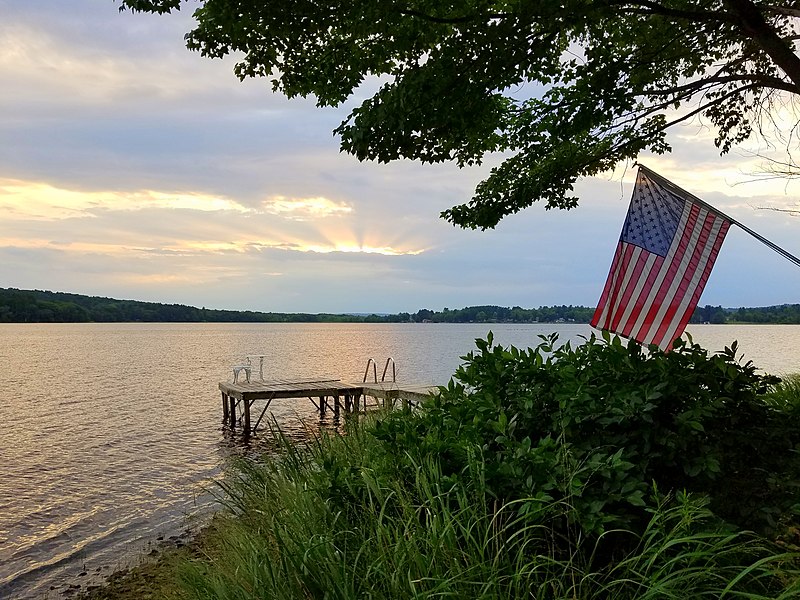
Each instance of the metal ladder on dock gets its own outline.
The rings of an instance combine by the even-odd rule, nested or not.
[[[373,383],[378,384],[379,382],[377,375],[377,363],[373,358],[369,358],[366,367],[362,381],[363,384],[368,382],[370,367],[372,367],[372,375]],[[391,375],[391,383],[396,383],[396,366],[393,357],[387,358],[381,377],[380,383],[387,383],[386,379],[390,363],[392,368]],[[375,400],[376,402],[375,406],[380,406],[380,401],[376,396]],[[366,405],[368,394],[364,394],[364,398],[365,408]]]
[[[378,383],[377,372],[377,364],[373,358],[369,358],[366,367],[362,382],[362,383],[366,383],[369,375],[370,365],[373,369],[373,377],[374,383]],[[392,383],[396,383],[396,366],[393,358],[389,357],[386,362],[383,371],[380,381],[382,383],[386,382],[386,377],[389,365],[391,364],[392,368]]]

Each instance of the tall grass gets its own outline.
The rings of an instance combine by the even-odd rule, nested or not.
[[[479,484],[469,488],[442,477],[436,459],[419,462],[413,475],[395,469],[391,452],[370,434],[372,422],[352,424],[346,435],[327,435],[302,448],[274,433],[281,442],[281,453],[262,462],[239,462],[233,477],[221,486],[230,517],[223,521],[204,559],[189,562],[181,569],[185,597],[200,599],[295,599],[520,598],[555,599],[800,598],[800,574],[796,555],[784,553],[756,535],[726,529],[709,511],[703,499],[681,494],[661,500],[643,532],[611,530],[597,536],[586,535],[572,523],[570,502],[545,502],[532,514],[530,497],[500,504]],[[469,462],[469,481],[481,482],[483,462],[477,453]]]
[[[780,411],[788,417],[792,418],[796,418],[800,417],[800,374],[796,373],[782,377],[780,382],[773,386],[765,396],[765,401]]]

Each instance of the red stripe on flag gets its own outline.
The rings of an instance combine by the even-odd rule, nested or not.
[[[632,254],[636,253],[636,258],[632,266],[628,267],[630,273],[623,293],[611,324],[611,331],[617,331],[624,317],[629,306],[630,300],[639,285],[642,272],[644,269],[651,254],[640,248],[629,245]]]
[[[633,336],[637,340],[644,344],[651,343],[650,331],[658,311],[674,281],[675,277],[679,270],[680,261],[686,252],[693,231],[695,227],[700,208],[696,205],[692,205],[689,217],[684,228],[680,233],[675,251],[671,250],[672,256],[668,263],[665,263],[665,274],[656,293],[648,303],[649,308],[643,322]],[[677,242],[673,242],[673,247]]]
[[[616,284],[612,295],[609,302],[607,318],[606,319],[607,329],[613,331],[614,327],[613,322],[617,320],[622,301],[620,297],[624,295],[626,280],[630,280],[629,272],[632,256],[635,249],[632,245],[622,242],[619,243],[625,248],[616,270]]]
[[[649,269],[644,279],[639,281],[636,289],[634,287],[635,299],[631,305],[627,318],[621,322],[619,332],[625,336],[629,336],[630,332],[641,315],[647,306],[647,298],[663,266],[664,258],[660,256],[645,253],[642,259],[646,264],[647,258],[656,257],[651,262]],[[635,291],[638,287],[638,293]]]
[[[711,253],[707,262],[700,281],[682,318],[683,326],[673,337],[673,340],[670,340],[670,344],[683,333],[683,329],[690,319],[698,303],[715,262],[730,225],[729,221],[723,219],[722,225],[711,250]]]
[[[659,274],[664,267],[664,257],[658,256],[651,267],[645,280],[635,301],[630,315],[624,324],[620,333],[626,337],[630,337],[632,330],[637,322],[643,311],[647,310],[649,305],[648,298],[652,292],[654,286]]]
[[[601,325],[600,320],[604,311],[608,307],[610,292],[614,283],[617,272],[617,266],[624,245],[620,241],[617,245],[614,257],[611,266],[602,294],[595,312],[590,322],[591,326],[602,329],[607,329],[606,325],[607,317]]]
[[[702,258],[709,250],[708,245],[710,236],[717,218],[715,214],[708,212],[706,216],[698,239],[690,258],[686,269],[664,315],[660,325],[652,338],[652,343],[660,345],[667,332],[673,327],[675,316],[687,294],[693,294],[696,288],[691,287],[697,270]]]

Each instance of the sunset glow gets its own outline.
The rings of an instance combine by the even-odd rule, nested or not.
[[[148,209],[182,209],[202,211],[221,211],[248,212],[245,208],[230,200],[197,193],[172,193],[147,190],[130,192],[112,191],[80,191],[61,188],[44,183],[5,179],[0,179],[0,213],[5,218],[45,220],[55,220],[82,217],[92,217],[94,212],[102,210],[129,211]]]

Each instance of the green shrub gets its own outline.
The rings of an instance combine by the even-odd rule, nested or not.
[[[225,487],[227,504],[235,518],[218,520],[214,536],[206,546],[207,559],[191,561],[182,567],[184,598],[231,600],[280,599],[392,599],[473,598],[477,600],[524,598],[543,600],[622,600],[708,598],[774,599],[799,597],[800,581],[795,555],[781,552],[775,546],[751,534],[726,530],[706,507],[704,498],[687,495],[665,496],[655,503],[640,531],[610,529],[598,536],[585,536],[577,527],[559,532],[559,522],[574,509],[565,501],[543,502],[537,522],[518,510],[531,499],[521,498],[503,505],[487,493],[444,484],[441,466],[435,458],[413,465],[413,478],[392,477],[383,445],[373,436],[370,420],[350,427],[347,435],[324,437],[305,450],[286,442],[280,454],[261,463],[240,462]],[[470,478],[482,480],[486,464],[475,456],[466,467]],[[623,549],[611,557],[607,553],[610,545]]]
[[[501,502],[527,497],[531,499],[519,509],[534,514],[553,501],[567,500],[574,509],[569,515],[584,531],[598,533],[609,527],[640,528],[648,520],[648,493],[653,482],[664,492],[686,490],[709,495],[713,512],[739,526],[765,531],[797,503],[797,483],[800,479],[800,421],[787,419],[779,407],[764,401],[764,394],[780,380],[759,373],[751,363],[741,364],[736,360],[736,343],[713,355],[690,341],[679,340],[669,353],[632,342],[624,344],[617,337],[592,338],[574,349],[569,343],[557,348],[555,334],[529,350],[493,346],[491,334],[487,340],[477,340],[478,353],[469,353],[450,384],[414,414],[391,414],[378,423],[376,433],[394,455],[416,462],[434,456],[441,462],[445,483],[473,487],[477,484],[465,475],[472,456],[478,451],[486,465],[483,486]],[[414,472],[407,466],[406,477]]]
[[[765,397],[765,401],[776,409],[791,419],[800,419],[800,373],[795,373],[783,377],[781,381],[773,385]]]

